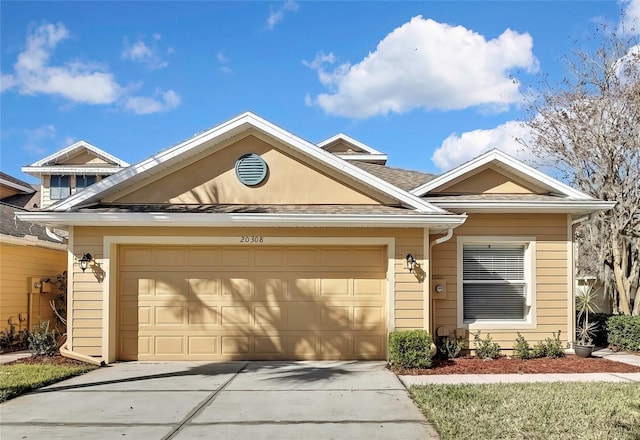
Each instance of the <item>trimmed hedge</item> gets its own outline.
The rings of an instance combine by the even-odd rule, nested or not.
[[[407,331],[397,331],[390,334],[389,339],[390,361],[392,365],[398,365],[405,368],[430,368],[432,364],[431,347],[433,343],[432,338],[426,330],[411,330]]]
[[[609,344],[617,348],[622,349],[636,351],[640,351],[640,316],[616,315],[617,316],[612,316],[607,320],[608,340]]]

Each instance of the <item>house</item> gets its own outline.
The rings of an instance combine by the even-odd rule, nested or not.
[[[51,321],[54,328],[55,315],[50,303],[58,292],[51,281],[67,269],[67,250],[66,243],[43,226],[14,218],[16,213],[27,212],[37,208],[40,200],[39,188],[7,174],[0,172],[0,331],[7,332],[12,326],[15,331],[29,330],[40,321]]]
[[[23,172],[38,178],[42,182],[39,207],[45,208],[80,191],[107,176],[114,174],[121,169],[128,166],[129,164],[84,141],[79,141],[43,159],[22,168]]]
[[[573,336],[572,269],[573,226],[594,212],[612,208],[612,204],[594,199],[495,149],[438,177],[386,166],[386,155],[342,134],[315,145],[252,113],[245,113],[106,178],[42,211],[17,215],[23,220],[69,230],[69,351],[111,362],[118,360],[342,359],[386,359],[389,331],[422,328],[439,335],[457,334],[469,338],[473,331],[489,332],[504,349],[511,349],[518,331],[533,343],[561,330],[562,341],[569,344]]]

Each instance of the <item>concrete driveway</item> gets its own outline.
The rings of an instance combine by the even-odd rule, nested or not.
[[[391,439],[418,440],[434,439],[438,436],[410,399],[400,381],[386,369],[383,362],[337,362],[331,362],[125,363],[115,364],[11,400],[0,405],[0,436],[3,440],[16,439],[217,439]]]

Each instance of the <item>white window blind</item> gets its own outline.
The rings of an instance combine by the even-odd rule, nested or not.
[[[96,181],[96,176],[94,175],[77,175],[76,178],[76,188],[80,189],[81,188],[85,188],[95,183]]]
[[[70,196],[70,176],[66,175],[52,175],[50,179],[50,200],[60,200]]]
[[[525,258],[525,245],[497,245],[465,245],[463,249],[463,309],[465,322],[473,322],[481,320],[524,320],[526,311],[526,286],[524,262]]]

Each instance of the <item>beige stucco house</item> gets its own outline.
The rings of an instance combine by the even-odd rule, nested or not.
[[[247,112],[106,178],[41,212],[18,214],[23,219],[69,231],[69,350],[104,360],[353,359],[386,359],[388,334],[393,330],[423,328],[439,334],[486,331],[505,349],[510,349],[518,331],[534,343],[561,329],[563,341],[569,342],[573,333],[572,280],[573,227],[594,212],[612,207],[610,203],[600,202],[496,150],[485,154],[440,176],[386,167],[386,155],[342,134],[315,145],[253,114]]]

